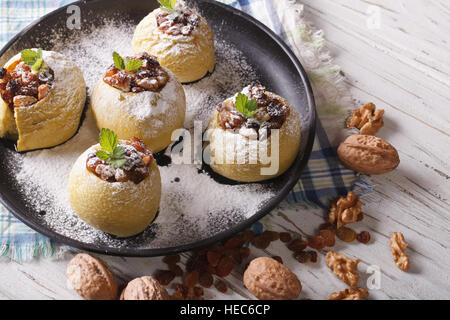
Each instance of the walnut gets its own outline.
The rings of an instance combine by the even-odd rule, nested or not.
[[[364,288],[349,288],[342,291],[332,293],[328,298],[328,300],[365,300],[367,299],[369,295],[368,291]]]
[[[361,220],[362,216],[361,208],[362,204],[358,196],[354,192],[350,191],[346,197],[340,197],[337,202],[333,202],[330,209],[329,216],[329,223],[337,223],[337,227],[338,229],[347,224],[355,222]]]
[[[360,261],[360,259],[352,260],[342,254],[337,253],[330,250],[326,256],[326,263],[329,268],[332,269],[335,274],[344,282],[351,287],[356,287],[359,279],[359,275],[357,270],[357,266]]]
[[[117,282],[105,263],[100,260],[89,255],[82,253],[83,254],[78,254],[70,261],[66,271],[66,275],[72,286],[76,290],[79,295],[88,300],[113,300],[117,298],[118,292]]]
[[[391,237],[390,240],[390,245],[394,260],[398,268],[403,271],[407,271],[408,270],[410,266],[410,262],[408,257],[404,252],[404,251],[408,245],[405,241],[404,238],[403,234],[399,232],[394,232]]]
[[[148,275],[143,277],[137,278],[128,283],[120,296],[120,300],[169,300],[169,295],[165,288],[156,280]]]
[[[301,283],[295,274],[285,266],[272,258],[264,257],[260,257],[251,261],[244,274],[243,281],[248,290],[260,300],[290,300],[298,297],[302,288]]]
[[[347,128],[357,127],[362,135],[375,135],[384,124],[383,118],[384,110],[376,110],[376,106],[372,103],[367,103],[360,109],[353,112],[352,116],[347,119]]]
[[[396,149],[386,141],[378,137],[367,135],[350,135],[338,148],[338,157],[342,164],[348,168],[357,172],[365,174],[372,174],[376,175],[383,174],[393,171],[400,163],[399,155]]]

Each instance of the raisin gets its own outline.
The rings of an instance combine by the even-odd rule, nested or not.
[[[210,266],[211,265],[212,267],[216,267],[218,264],[222,255],[222,254],[219,253],[214,251],[208,251],[206,257],[207,255],[207,260]]]
[[[279,263],[283,264],[283,261],[281,257],[279,256],[273,256],[272,259],[273,259],[279,262]]]
[[[324,248],[325,248],[327,242],[326,242],[325,238],[320,235],[316,236],[314,236],[308,239],[308,246],[312,248],[317,250],[321,250]]]
[[[203,288],[199,287],[200,286],[196,286],[193,288],[193,292],[196,298],[200,299],[203,298],[204,292]]]
[[[250,249],[247,247],[241,247],[243,248],[239,248],[239,252],[241,256],[242,259],[245,259],[249,257],[250,255]]]
[[[234,267],[234,263],[233,259],[227,256],[223,256],[220,260],[216,268],[216,274],[221,277],[225,277],[229,275],[233,269]]]
[[[169,270],[157,270],[155,274],[154,273],[154,278],[163,285],[166,286],[175,278],[175,273]]]
[[[196,270],[200,272],[205,271],[208,265],[208,263],[206,257],[207,256],[192,256],[188,261],[186,265],[186,271],[190,272],[194,270]]]
[[[199,283],[202,287],[209,288],[211,287],[214,281],[214,279],[210,272],[205,272],[201,274],[200,273],[199,282]]]
[[[318,255],[317,252],[313,251],[308,251],[308,254],[309,252],[311,262],[315,263],[316,262],[317,262]]]
[[[336,225],[328,222],[326,223],[324,223],[319,226],[319,230],[329,230],[335,232],[336,230]]]
[[[291,241],[292,239],[291,235],[289,235],[291,234],[287,232],[283,232],[279,234],[280,238],[280,239],[283,243],[287,243]]]
[[[191,288],[195,286],[198,283],[199,279],[199,272],[196,270],[195,270],[186,275],[186,276],[183,282],[183,285],[189,288]]]
[[[303,251],[299,251],[299,252],[294,253],[294,257],[298,262],[302,263],[306,263],[310,261],[310,256],[307,252]]]
[[[255,236],[255,233],[251,230],[245,230],[242,236],[242,238],[243,238],[245,242],[251,241]]]
[[[243,259],[242,258],[242,257],[240,253],[239,248],[236,248],[232,250],[231,255],[231,256],[233,259],[237,264],[241,264]]]
[[[270,240],[260,235],[261,236],[256,236],[252,241],[252,243],[256,248],[261,249],[266,249],[270,244]]]
[[[178,255],[171,255],[167,256],[163,258],[163,262],[169,265],[178,263],[179,261],[180,263],[180,256]]]
[[[278,232],[270,231],[265,231],[260,235],[263,237],[267,239],[272,242],[280,239],[279,234]]]
[[[224,245],[225,249],[232,249],[237,248],[242,246],[245,242],[243,239],[244,238],[237,237],[233,237],[229,239],[228,239]]]
[[[295,239],[289,243],[287,247],[288,247],[288,249],[295,252],[304,250],[307,247],[308,243],[309,242],[303,241],[300,239]]]
[[[317,252],[313,251],[302,251],[294,253],[294,257],[298,262],[302,263],[315,262],[313,263],[317,262]]]
[[[371,237],[369,232],[365,231],[363,231],[357,235],[356,239],[360,242],[364,244],[366,244],[370,241]]]
[[[341,240],[345,242],[351,243],[352,242],[356,239],[356,232],[352,229],[345,227],[340,227],[336,232],[336,236]]]
[[[327,229],[325,229],[319,231],[319,235],[323,237],[325,240],[327,248],[328,247],[333,247],[335,244],[335,232]]]
[[[222,293],[226,293],[228,288],[225,282],[219,279],[215,282],[215,287],[218,291]]]
[[[181,277],[183,275],[183,271],[181,267],[179,265],[175,264],[170,264],[169,266],[169,270],[173,272],[174,273],[176,277]]]

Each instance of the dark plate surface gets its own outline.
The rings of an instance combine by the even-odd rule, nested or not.
[[[313,144],[315,128],[315,107],[312,91],[305,72],[300,63],[293,53],[281,39],[261,23],[246,14],[231,7],[209,0],[193,0],[188,2],[198,9],[210,24],[215,34],[216,40],[229,43],[241,51],[255,68],[258,78],[270,91],[275,92],[290,101],[301,115],[302,121],[302,141],[299,154],[291,168],[280,177],[272,181],[274,196],[268,201],[251,217],[228,226],[219,232],[194,242],[170,247],[145,249],[133,247],[109,247],[103,244],[87,243],[59,234],[40,221],[39,216],[27,203],[19,188],[13,187],[14,179],[6,158],[7,149],[11,149],[10,143],[0,139],[0,201],[19,219],[35,230],[59,242],[81,249],[105,254],[129,256],[152,256],[165,255],[190,250],[222,240],[243,230],[266,215],[283,200],[298,180],[309,158]],[[91,28],[92,24],[100,26],[105,22],[100,17],[130,21],[136,25],[144,16],[157,7],[157,1],[127,0],[92,0],[73,3],[81,8],[83,20],[82,28]],[[67,7],[62,7],[31,24],[10,41],[0,52],[0,61],[2,65],[11,57],[24,48],[36,47],[51,48],[51,43],[46,43],[46,36],[51,29],[60,29],[68,37],[72,36],[66,25]]]

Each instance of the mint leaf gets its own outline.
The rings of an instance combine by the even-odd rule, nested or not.
[[[99,150],[96,152],[96,156],[102,160],[104,161],[108,161],[110,157],[108,152],[107,152],[103,150]]]
[[[235,100],[235,106],[236,108],[246,120],[258,112],[258,105],[256,100],[255,99],[251,99],[249,100],[248,96],[242,93],[238,93],[238,94]]]
[[[123,158],[119,159],[110,159],[106,162],[115,168],[116,169],[120,168],[121,167],[125,164],[127,160]]]
[[[38,53],[35,51],[30,49],[26,49],[21,51],[21,57],[24,62],[28,65],[34,65],[34,64],[36,61]]]
[[[123,70],[125,67],[124,61],[122,57],[116,52],[113,52],[113,58],[114,64],[119,70]]]
[[[244,114],[245,110],[245,107],[248,101],[248,97],[245,94],[239,93],[238,94],[235,101],[235,105],[237,110],[242,114]]]
[[[38,58],[40,59],[37,59],[35,63],[32,65],[31,69],[34,71],[38,71],[43,65],[43,58]]]
[[[102,149],[103,150],[107,152],[112,153],[116,147],[118,142],[118,138],[116,134],[112,131],[108,129],[102,128],[100,134],[99,139],[100,145]]]
[[[110,165],[117,169],[124,165],[128,161],[124,157],[126,151],[122,146],[118,146],[118,138],[116,134],[112,130],[103,128],[100,133],[99,138],[100,145],[102,149],[96,152],[96,156]]]
[[[139,69],[142,65],[143,64],[141,60],[137,59],[133,60],[128,60],[127,58],[126,66],[127,67],[125,67],[128,72],[134,72]]]
[[[119,146],[117,146],[113,151],[111,157],[115,159],[119,159],[122,158],[122,157],[125,153],[125,149],[123,147]]]
[[[161,5],[162,6],[166,9],[170,11],[172,11],[174,8],[177,1],[178,0],[158,0],[158,1]]]

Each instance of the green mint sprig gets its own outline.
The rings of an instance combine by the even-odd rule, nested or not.
[[[175,7],[177,0],[158,0],[161,6],[170,11],[172,11]]]
[[[125,153],[124,147],[118,146],[118,138],[116,134],[112,130],[108,129],[102,128],[99,136],[99,140],[101,149],[96,152],[97,157],[106,162],[113,167],[117,169],[121,167],[125,164],[127,160],[123,157]]]
[[[129,72],[134,72],[138,70],[143,64],[141,60],[137,59],[130,59],[126,58],[125,62],[124,60],[117,52],[113,52],[113,58],[114,64],[119,70],[123,70],[124,69]]]
[[[246,120],[258,112],[258,105],[256,100],[254,99],[249,99],[248,96],[242,93],[239,93],[236,98],[235,101],[235,106],[236,108]]]
[[[37,51],[35,51],[31,49],[26,49],[21,51],[21,57],[24,62],[28,65],[31,66],[32,71],[41,71],[45,68],[45,64],[43,60],[42,53],[42,49],[39,48]]]

